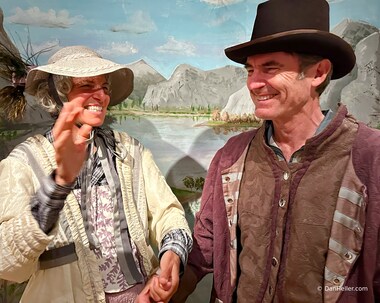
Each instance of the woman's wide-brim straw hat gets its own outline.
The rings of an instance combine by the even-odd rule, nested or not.
[[[48,60],[48,64],[37,67],[28,72],[25,89],[27,93],[34,96],[40,83],[48,80],[50,74],[60,75],[72,77],[91,77],[105,74],[109,74],[111,86],[110,89],[111,91],[110,106],[118,104],[125,100],[131,94],[133,87],[134,76],[132,70],[124,65],[118,64],[103,58],[96,52],[84,46],[69,46],[63,48],[58,51]]]
[[[265,53],[276,52],[291,52],[316,55],[329,59],[333,65],[333,70],[332,79],[341,78],[350,72],[354,66],[356,61],[355,55],[351,46],[342,38],[329,32],[329,4],[324,0],[269,0],[258,5],[251,40],[225,49],[225,53],[228,58],[238,63],[245,64],[248,56]]]

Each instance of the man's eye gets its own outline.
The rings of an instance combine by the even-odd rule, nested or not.
[[[272,67],[266,67],[265,66],[264,71],[268,73],[273,73],[277,71],[278,69],[279,68],[274,66]]]

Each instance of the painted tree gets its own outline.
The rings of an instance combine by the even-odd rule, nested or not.
[[[185,187],[190,189],[192,192],[195,187],[195,181],[193,177],[191,176],[187,176],[182,180]]]
[[[203,189],[204,184],[205,180],[203,177],[199,177],[195,179],[195,183],[194,186],[196,191],[202,191]]]

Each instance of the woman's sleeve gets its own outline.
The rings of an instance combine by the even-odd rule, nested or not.
[[[35,219],[31,212],[30,202],[36,191],[37,182],[30,167],[15,158],[9,157],[0,162],[0,257],[0,278],[6,280],[21,282],[27,280],[30,276],[38,267],[38,258],[51,240],[53,236],[46,235],[40,228],[38,223]]]
[[[191,239],[191,232],[188,223],[186,219],[184,210],[181,204],[173,193],[159,169],[154,161],[151,152],[145,148],[142,151],[142,161],[146,196],[148,207],[149,225],[151,240],[154,241],[157,246],[160,246],[163,239],[169,232],[180,229],[185,231]]]

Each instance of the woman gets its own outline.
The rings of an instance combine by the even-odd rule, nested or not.
[[[0,224],[0,278],[18,282],[30,279],[20,302],[134,302],[145,283],[159,268],[161,298],[166,302],[177,288],[180,270],[186,263],[188,253],[192,245],[191,234],[181,205],[171,191],[153,160],[151,153],[136,140],[124,133],[101,128],[108,107],[119,103],[126,99],[133,89],[133,72],[126,67],[104,59],[95,52],[83,46],[70,46],[60,50],[50,58],[48,64],[33,69],[28,73],[25,90],[30,94],[57,119],[53,127],[44,134],[31,137],[14,149],[7,158],[0,162]],[[159,263],[154,253],[151,245],[159,247]]]

